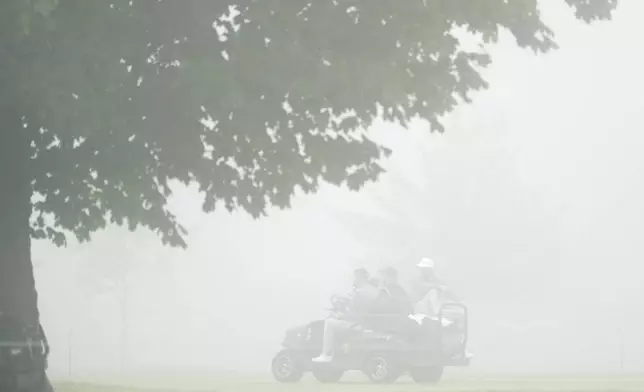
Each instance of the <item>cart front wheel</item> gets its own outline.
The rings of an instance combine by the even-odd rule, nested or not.
[[[300,381],[302,379],[304,372],[301,359],[291,351],[287,350],[283,350],[276,355],[273,359],[271,368],[274,378],[278,381],[284,383],[292,383]]]

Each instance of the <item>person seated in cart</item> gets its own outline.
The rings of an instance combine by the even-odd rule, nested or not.
[[[351,329],[360,323],[361,319],[372,310],[373,303],[377,300],[380,295],[380,290],[372,284],[368,270],[361,268],[354,271],[354,276],[353,289],[348,299],[349,302],[345,311],[341,314],[337,314],[326,319],[325,322],[322,343],[322,352],[318,357],[313,358],[313,362],[320,363],[325,363],[333,361],[332,352],[336,339],[337,334]]]
[[[398,272],[393,268],[389,267],[380,271],[379,287],[375,287],[364,269],[354,271],[354,291],[346,313],[338,317],[331,317],[326,319],[323,335],[322,350],[320,355],[312,360],[317,363],[327,363],[333,360],[332,351],[335,344],[337,334],[360,325],[374,330],[402,330],[401,323],[405,323],[412,309],[411,302],[407,293],[398,281]]]

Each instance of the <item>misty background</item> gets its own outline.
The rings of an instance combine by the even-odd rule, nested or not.
[[[464,298],[470,309],[470,350],[475,356],[470,372],[558,373],[635,372],[644,367],[644,304],[642,232],[644,227],[643,124],[644,57],[640,56],[642,3],[624,0],[612,22],[589,26],[576,22],[552,1],[543,1],[546,20],[556,29],[561,49],[543,57],[513,48],[505,37],[491,50],[494,63],[486,73],[491,88],[445,118],[446,134],[429,134],[427,123],[417,122],[407,132],[394,124],[380,123],[373,132],[394,148],[387,175],[358,194],[325,185],[317,195],[296,198],[292,210],[271,212],[268,218],[257,221],[241,213],[201,213],[201,200],[194,189],[178,187],[171,205],[190,232],[188,250],[164,248],[152,233],[113,228],[97,234],[91,244],[75,244],[60,250],[45,242],[34,242],[34,263],[42,317],[51,344],[50,371],[54,377],[143,372],[266,372],[286,329],[324,315],[329,295],[348,290],[353,268],[394,265],[408,278],[421,255],[434,258],[444,279]]]

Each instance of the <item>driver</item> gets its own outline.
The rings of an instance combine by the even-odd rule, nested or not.
[[[368,271],[364,267],[354,271],[353,291],[350,295],[350,303],[348,307],[348,311],[342,316],[334,317],[330,317],[325,320],[321,355],[311,361],[318,363],[327,363],[333,361],[332,352],[335,341],[335,337],[337,333],[351,329],[356,325],[362,315],[370,311],[371,306],[380,294],[380,290],[371,283]]]
[[[368,271],[364,268],[361,268],[354,270],[353,276],[354,274],[353,286],[352,286],[354,291],[359,289],[365,286],[365,284],[370,283],[370,275]]]

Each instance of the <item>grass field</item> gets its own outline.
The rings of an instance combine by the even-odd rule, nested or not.
[[[371,391],[393,391],[404,392],[408,391],[465,392],[597,392],[644,392],[644,376],[638,376],[528,377],[449,377],[436,386],[420,386],[403,377],[396,384],[385,386],[373,385],[367,382],[359,375],[348,375],[340,384],[323,385],[308,377],[299,383],[286,385],[275,382],[269,378],[247,377],[240,376],[171,378],[164,377],[116,382],[77,383],[65,382],[55,383],[57,392],[175,392],[188,391],[247,392],[308,391],[312,392],[325,391],[352,392]]]

